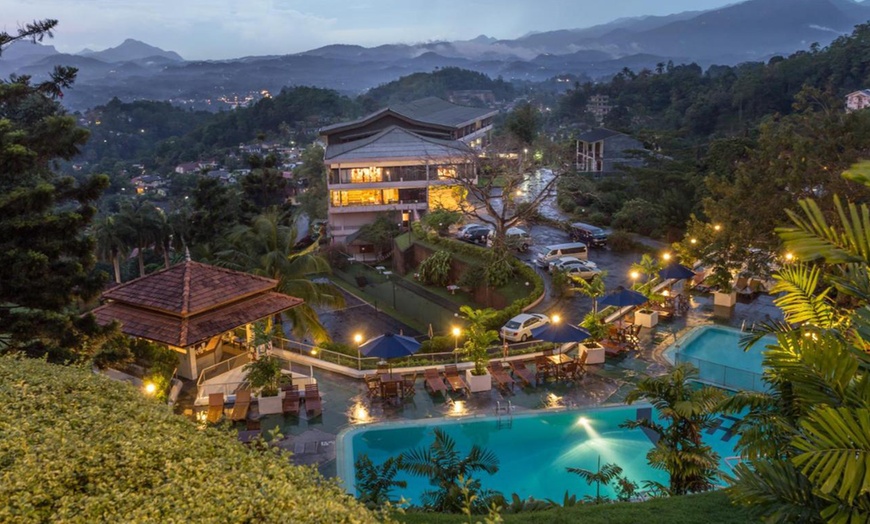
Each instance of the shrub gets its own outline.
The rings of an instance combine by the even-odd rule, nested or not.
[[[452,336],[435,336],[430,340],[426,340],[421,343],[421,347],[418,353],[444,353],[453,351],[456,342]]]
[[[261,448],[241,446],[229,433],[215,428],[201,429],[192,421],[171,413],[163,403],[147,398],[135,388],[93,373],[88,369],[55,365],[38,360],[0,357],[0,427],[4,436],[0,441],[0,522],[214,522],[319,522],[374,523],[379,520],[334,482],[321,476],[315,468],[290,465],[288,456],[276,448],[264,453]],[[215,486],[232,486],[232,490],[224,493]]]
[[[555,269],[552,271],[551,290],[551,295],[560,298],[564,297],[568,292],[571,287],[571,280],[565,270]]]
[[[451,268],[451,263],[452,255],[447,250],[440,250],[435,253],[423,261],[418,268],[419,278],[422,283],[441,287],[446,286],[449,282],[449,276]]]
[[[348,254],[340,247],[336,245],[332,245],[322,248],[320,253],[327,261],[331,268],[343,271],[349,266],[350,262],[348,259]]]
[[[473,265],[467,267],[460,277],[457,285],[464,288],[475,289],[484,284],[485,280],[485,269],[481,266]]]
[[[662,221],[662,212],[659,206],[653,204],[643,199],[632,199],[624,204],[618,212],[614,214],[612,224],[614,228],[628,230],[646,236],[652,236],[658,233],[661,227]]]
[[[630,252],[639,250],[640,244],[634,239],[633,235],[625,231],[619,230],[615,230],[608,237],[608,245],[613,252]]]

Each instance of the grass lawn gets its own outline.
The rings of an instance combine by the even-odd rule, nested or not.
[[[600,505],[584,505],[568,508],[561,508],[544,511],[502,515],[505,524],[518,523],[535,524],[539,523],[627,524],[746,524],[760,521],[751,517],[744,508],[733,506],[727,496],[722,491],[687,496],[653,500],[641,503],[623,503]],[[459,523],[468,522],[467,518],[461,515],[449,515],[426,513],[409,513],[395,516],[398,521],[412,524],[421,523]],[[475,516],[472,522],[483,521],[483,516]]]

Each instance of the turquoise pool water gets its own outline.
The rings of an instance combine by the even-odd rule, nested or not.
[[[761,391],[766,388],[761,379],[763,371],[763,352],[767,346],[777,343],[775,336],[765,336],[746,352],[739,347],[741,332],[735,329],[718,326],[702,326],[692,331],[667,350],[665,354],[669,361],[676,363],[689,362],[699,369],[699,379],[704,382],[735,390],[751,390]]]
[[[629,430],[618,427],[625,420],[656,416],[649,406],[631,406],[574,412],[545,413],[515,416],[510,427],[500,427],[492,417],[469,420],[439,420],[410,424],[385,424],[347,429],[339,435],[337,445],[338,474],[350,492],[354,492],[354,461],[364,453],[377,465],[408,450],[429,446],[434,440],[433,427],[439,427],[455,439],[463,457],[474,443],[494,452],[500,460],[500,469],[495,475],[477,474],[484,487],[502,492],[508,497],[514,492],[522,497],[549,498],[560,502],[566,490],[579,496],[594,495],[594,486],[588,486],[579,476],[566,472],[566,466],[595,470],[599,455],[602,463],[616,463],[623,468],[623,475],[641,485],[644,479],[667,483],[667,474],[648,467],[646,455],[653,445],[651,438],[642,430]],[[735,419],[722,416],[720,425],[704,438],[722,457],[722,471],[730,472],[725,459],[734,455],[734,446],[738,437],[729,431]],[[425,479],[410,476],[403,472],[399,478],[408,482],[407,489],[393,491],[397,499],[400,494],[417,504],[423,491],[431,488]],[[614,496],[611,489],[602,487],[602,492]]]

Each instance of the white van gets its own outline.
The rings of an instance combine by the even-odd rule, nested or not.
[[[581,260],[588,260],[588,249],[586,244],[578,242],[573,243],[569,243],[546,246],[538,250],[535,259],[535,263],[540,267],[547,268],[550,262],[565,256],[570,256],[575,257]]]

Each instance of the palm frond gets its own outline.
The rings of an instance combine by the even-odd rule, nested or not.
[[[787,321],[791,323],[806,323],[823,328],[833,327],[836,317],[833,306],[828,296],[832,288],[819,289],[819,284],[822,273],[821,267],[804,264],[795,264],[782,268],[774,277],[776,283],[771,290],[772,294],[784,293],[774,300],[775,305],[781,308]]]
[[[870,217],[865,206],[858,212],[855,204],[849,204],[850,211],[848,217],[839,198],[834,196],[834,205],[845,233],[838,233],[835,227],[829,225],[819,205],[814,200],[802,200],[798,203],[803,212],[803,216],[790,210],[785,211],[796,227],[777,228],[777,232],[784,241],[785,247],[795,253],[798,259],[807,261],[823,259],[829,264],[854,263],[868,263],[868,241],[866,236],[870,229]],[[857,225],[850,222],[849,215],[857,220]]]

